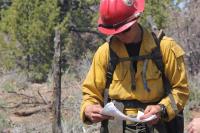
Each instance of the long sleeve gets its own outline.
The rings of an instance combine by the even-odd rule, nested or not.
[[[174,98],[179,111],[183,110],[184,107],[188,99],[189,95],[188,83],[186,74],[186,70],[184,60],[183,58],[184,52],[182,49],[174,40],[170,39],[167,39],[161,42],[161,50],[163,54],[163,61],[165,65],[165,73],[168,79],[169,79],[172,86],[172,94]],[[166,107],[168,115],[168,119],[169,121],[173,119],[175,116],[176,115],[173,109],[171,104],[172,104],[169,98],[170,97],[165,97],[165,98],[161,100],[160,104],[164,104]],[[164,44],[167,43],[169,44]]]
[[[84,110],[87,105],[96,104],[102,104],[103,102],[103,96],[102,98],[103,91],[105,87],[105,77],[106,65],[105,65],[108,59],[106,58],[108,58],[106,53],[108,53],[107,49],[107,45],[102,45],[97,51],[94,56],[90,69],[83,83],[82,88],[83,97],[82,98],[81,111],[80,113],[82,121],[85,122]]]

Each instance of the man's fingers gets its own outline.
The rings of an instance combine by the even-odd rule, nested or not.
[[[98,113],[100,114],[103,109],[100,105],[96,105],[93,109],[93,111],[91,112]]]
[[[103,119],[101,114],[93,113],[91,116],[91,121],[95,123],[102,121]]]
[[[104,119],[108,119],[113,118],[111,116],[103,115],[101,115],[101,117],[104,121]]]
[[[148,114],[146,113],[150,112],[151,108],[151,106],[147,106],[144,112],[144,114]]]
[[[139,118],[142,120],[148,118],[150,116],[151,106],[147,106],[144,112],[144,115]]]
[[[147,106],[144,112],[144,115],[140,117],[141,121],[143,119],[145,119],[151,116],[152,115],[154,115],[159,116],[158,118],[160,118],[160,116],[159,111],[160,113],[160,109],[161,110],[159,105],[151,105]]]
[[[154,125],[158,123],[159,119],[160,118],[157,118],[147,123],[150,125]]]
[[[110,116],[106,116],[101,114],[95,113],[94,112],[91,116],[91,121],[95,123],[108,119],[112,118]]]
[[[151,116],[152,114],[152,112],[149,112],[140,117],[141,120],[145,119]]]
[[[105,118],[101,115],[103,114],[100,114],[102,110],[102,109],[101,105],[88,105],[85,109],[85,116],[93,122],[95,123],[98,122],[103,121],[101,120]]]

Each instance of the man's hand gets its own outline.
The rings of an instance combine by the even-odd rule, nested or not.
[[[151,116],[152,115],[156,115],[157,117],[157,118],[153,120],[148,122],[149,125],[154,125],[160,120],[161,116],[160,111],[161,113],[161,107],[158,105],[151,105],[147,106],[144,112],[144,115],[140,117],[141,120],[145,119]]]
[[[189,124],[187,127],[187,129],[188,133],[200,133],[200,118],[194,118]]]
[[[96,123],[97,123],[106,119],[110,119],[112,117],[103,115],[102,116],[101,112],[103,109],[101,105],[90,105],[86,106],[84,113],[85,111],[85,115],[91,122]]]

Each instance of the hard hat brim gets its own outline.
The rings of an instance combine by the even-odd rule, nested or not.
[[[125,30],[132,26],[137,20],[132,20],[134,21],[129,22],[118,28],[110,28],[98,27],[98,30],[102,33],[106,35],[114,35],[124,31]],[[98,23],[102,23],[102,21],[99,17]]]

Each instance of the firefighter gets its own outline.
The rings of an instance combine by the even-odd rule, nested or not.
[[[171,89],[171,95],[165,95],[165,86],[163,79],[162,73],[151,59],[147,60],[124,61],[117,64],[112,77],[112,81],[109,86],[109,91],[108,95],[110,100],[119,101],[125,105],[123,111],[127,115],[135,115],[143,106],[144,115],[141,119],[147,118],[151,115],[155,114],[157,118],[144,124],[145,132],[151,132],[150,127],[158,128],[158,132],[179,133],[176,131],[172,131],[176,125],[180,125],[183,130],[183,117],[181,114],[188,98],[189,94],[188,83],[186,73],[185,65],[183,57],[185,53],[174,39],[164,36],[160,42],[160,50],[164,67],[163,73],[169,81]],[[138,20],[144,10],[145,0],[101,0],[99,9],[98,30],[102,33],[106,35],[112,36],[110,40],[99,47],[95,54],[89,71],[83,83],[82,90],[83,97],[80,112],[82,121],[89,124],[96,123],[111,119],[111,117],[103,115],[101,112],[103,108],[103,103],[105,87],[107,83],[107,77],[106,77],[110,60],[110,48],[118,56],[121,58],[132,58],[151,54],[154,48],[156,48],[156,43],[152,34],[139,24]],[[159,129],[160,122],[164,123],[165,131]],[[136,131],[137,126],[129,127]],[[126,129],[126,125],[122,127],[124,133]],[[129,103],[131,104],[135,103],[132,107],[128,107]],[[140,107],[133,107],[136,105]]]

